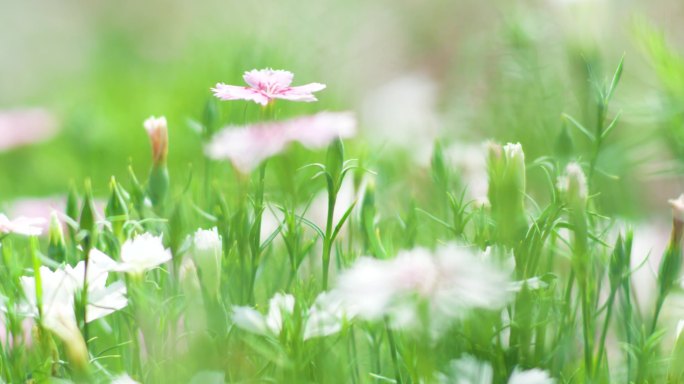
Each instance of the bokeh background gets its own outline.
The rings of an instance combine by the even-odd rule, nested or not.
[[[279,104],[279,116],[288,117],[323,110],[352,110],[358,114],[362,137],[349,144],[352,155],[366,156],[388,193],[407,187],[419,196],[435,139],[440,138],[455,168],[475,193],[483,175],[482,141],[521,141],[527,156],[530,194],[539,199],[535,187],[548,192],[548,179],[534,164],[542,158],[563,155],[583,161],[590,156],[591,147],[583,135],[563,121],[564,112],[588,126],[594,125],[593,85],[611,77],[623,54],[625,59],[623,77],[607,115],[623,111],[618,125],[607,141],[598,162],[601,210],[627,217],[642,217],[667,210],[666,199],[678,195],[682,187],[684,148],[684,2],[662,0],[643,2],[619,0],[475,1],[420,0],[270,1],[165,1],[0,0],[0,113],[38,107],[54,127],[54,136],[31,145],[0,145],[0,202],[6,206],[17,198],[63,196],[72,182],[81,185],[84,179],[91,178],[97,195],[106,196],[110,175],[126,180],[129,163],[143,180],[150,162],[149,144],[141,122],[151,115],[165,115],[170,122],[170,173],[179,179],[203,166],[201,137],[192,130],[193,120],[201,120],[214,83],[242,84],[241,73],[254,68],[286,69],[295,73],[295,83],[321,82],[328,85],[315,104]],[[258,118],[258,106],[243,102],[218,103],[222,124],[242,124]],[[0,126],[5,141],[27,128],[15,120]]]

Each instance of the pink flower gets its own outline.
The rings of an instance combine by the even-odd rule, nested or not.
[[[312,93],[322,90],[326,87],[324,84],[314,83],[294,87],[290,86],[294,76],[291,72],[282,70],[263,69],[245,72],[243,79],[249,86],[245,87],[241,86],[227,85],[223,83],[219,83],[212,90],[215,96],[223,100],[250,100],[265,106],[274,99],[282,99],[294,101],[310,102],[317,101],[316,97]]]
[[[12,233],[29,236],[37,236],[41,235],[43,230],[42,226],[46,220],[42,218],[37,218],[19,217],[11,221],[5,214],[0,214],[0,235]]]
[[[308,148],[314,149],[324,147],[337,138],[347,138],[353,136],[356,132],[356,120],[351,112],[322,112],[315,115],[277,122],[262,123],[244,127],[228,127],[217,133],[205,149],[207,156],[216,160],[227,159],[243,174],[247,174],[265,160],[284,151],[291,142],[297,141]]]
[[[58,124],[56,118],[49,112],[43,109],[35,108],[20,109],[0,111],[0,151],[8,150],[25,145],[44,141],[54,136],[58,129]]]

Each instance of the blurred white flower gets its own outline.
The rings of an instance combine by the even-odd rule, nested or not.
[[[56,117],[46,110],[37,108],[20,109],[0,111],[0,152],[9,150],[18,147],[34,143],[45,141],[53,137],[58,132],[58,125]]]
[[[478,258],[468,249],[451,244],[437,248],[435,252],[420,248],[400,252],[395,259],[381,260],[365,257],[361,258],[348,270],[341,274],[337,287],[348,313],[370,320],[376,320],[386,315],[390,316],[393,326],[400,327],[417,325],[420,315],[421,301],[426,303],[432,327],[436,332],[451,320],[461,318],[467,315],[472,308],[497,309],[504,305],[510,297],[509,280],[506,273],[494,266]]]
[[[126,241],[121,247],[121,262],[115,268],[116,271],[125,272],[135,275],[139,275],[170,260],[172,257],[170,251],[164,247],[161,236],[154,236],[149,233],[144,233]]]
[[[516,368],[509,379],[508,384],[555,384],[556,380],[549,376],[548,372],[540,369],[534,368],[529,370],[521,371],[517,368]]]
[[[94,249],[90,252],[87,280],[87,293],[86,322],[90,322],[110,314],[127,306],[126,288],[123,282],[118,281],[106,286],[109,271],[115,267],[117,263],[99,251]],[[85,261],[80,261],[75,267],[67,266],[53,271],[43,265],[40,269],[40,273],[42,285],[42,312],[44,321],[48,321],[54,312],[64,317],[60,311],[67,307],[73,314],[74,308],[74,296],[84,288]],[[23,276],[20,281],[28,301],[22,310],[28,315],[33,316],[39,315],[35,287],[35,276]]]
[[[308,312],[304,329],[304,340],[317,337],[322,337],[331,335],[340,332],[343,326],[346,316],[344,304],[336,291],[322,292],[315,300]]]
[[[493,369],[490,363],[485,361],[481,361],[470,355],[465,355],[460,358],[450,362],[446,372],[439,375],[438,382],[444,384],[492,384],[493,380]]]
[[[37,236],[41,235],[43,231],[43,227],[47,220],[40,218],[19,217],[11,221],[5,214],[0,214],[0,234],[9,234],[11,233],[28,236]]]
[[[233,307],[233,320],[236,325],[246,331],[263,335],[279,335],[282,329],[283,323],[283,313],[292,314],[294,310],[295,298],[289,294],[276,293],[269,301],[269,310],[267,315],[265,316],[253,308],[241,306],[237,306]]]

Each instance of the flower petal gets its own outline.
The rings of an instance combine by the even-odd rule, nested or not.
[[[267,96],[257,90],[248,87],[244,87],[222,84],[224,83],[219,83],[212,90],[215,96],[223,100],[242,100],[253,101],[264,106],[267,105],[270,100]]]

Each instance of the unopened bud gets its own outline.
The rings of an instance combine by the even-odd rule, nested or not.
[[[213,297],[217,297],[220,292],[221,269],[222,261],[222,240],[216,227],[209,230],[198,229],[193,236],[192,257],[200,272],[200,278],[208,293]]]
[[[65,261],[66,249],[64,236],[62,230],[62,225],[58,217],[57,213],[53,211],[51,217],[49,229],[49,233],[48,256],[51,259],[61,263],[61,262]]]
[[[527,217],[525,213],[525,200],[526,178],[525,159],[522,147],[519,143],[509,143],[504,146],[489,142],[488,149],[488,175],[489,179],[488,198],[491,205],[492,214],[496,227],[497,241],[512,248],[524,236],[527,226]]]
[[[167,122],[165,117],[156,118],[153,116],[144,121],[144,126],[150,139],[152,150],[154,166],[165,165],[168,151],[168,135]]]
[[[565,196],[565,200],[572,209],[585,210],[588,197],[588,190],[586,177],[579,164],[573,162],[568,164],[565,170],[565,175],[559,179],[558,186],[561,191]]]

